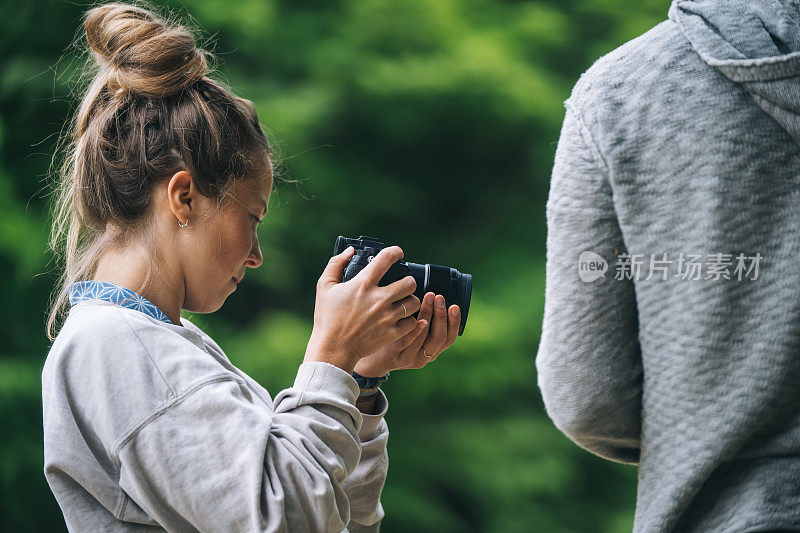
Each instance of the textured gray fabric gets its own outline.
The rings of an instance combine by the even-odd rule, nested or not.
[[[547,265],[544,320],[536,367],[546,410],[558,428],[581,446],[601,456],[640,466],[634,531],[734,532],[800,527],[800,153],[800,8],[796,1],[675,1],[670,6],[667,20],[601,58],[582,75],[565,103],[566,113],[556,152],[547,207]],[[607,273],[593,281],[582,281],[577,260],[583,251],[592,251],[607,262]],[[700,254],[700,279],[679,275],[679,255]],[[641,275],[617,280],[625,255],[642,259]],[[760,253],[759,273],[735,272],[740,252],[746,260]],[[725,270],[730,279],[712,272],[716,253],[731,263]]]
[[[359,389],[354,379],[343,370],[323,362],[301,363],[293,387],[281,391],[273,400],[262,386],[233,365],[213,339],[184,317],[179,325],[165,323],[142,312],[99,300],[87,300],[73,306],[46,359],[42,374],[44,445],[44,473],[71,531],[344,531],[349,526],[358,531],[377,531],[384,513],[379,500],[387,472],[387,399],[380,391],[375,415],[363,415],[354,405]]]

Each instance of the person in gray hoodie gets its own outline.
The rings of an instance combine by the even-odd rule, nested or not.
[[[566,113],[555,156],[546,215],[548,227],[545,308],[536,368],[546,411],[558,428],[579,445],[601,457],[639,466],[634,532],[734,532],[800,529],[800,148],[800,4],[795,0],[674,0],[666,20],[597,60],[578,80],[565,103]]]

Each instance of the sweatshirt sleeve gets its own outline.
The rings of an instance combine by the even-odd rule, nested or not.
[[[616,254],[625,252],[623,239],[613,204],[607,166],[578,110],[567,100],[565,117],[556,151],[547,206],[547,249],[545,305],[541,339],[536,359],[537,377],[547,413],[559,429],[580,446],[600,456],[620,462],[637,464],[639,459],[641,416],[642,368],[634,285],[631,279],[615,279]],[[603,278],[584,282],[579,274],[579,257],[586,251],[595,253],[607,262],[608,268]]]
[[[132,501],[168,530],[235,531],[303,531],[342,532],[353,517],[368,522],[379,518],[375,511],[363,512],[370,505],[379,505],[372,494],[368,499],[354,491],[344,484],[362,460],[363,417],[354,404],[358,391],[356,381],[343,370],[323,362],[306,362],[300,365],[293,387],[281,391],[276,397],[272,411],[235,376],[229,375],[206,380],[186,390],[135,428],[116,447],[120,476],[119,484]],[[368,443],[382,437],[376,423],[367,436]],[[358,478],[369,487],[377,487],[377,476]]]
[[[384,513],[380,500],[388,469],[387,443],[389,434],[387,424],[384,417],[388,408],[388,403],[383,391],[379,389],[374,410],[375,414],[362,414],[363,422],[358,434],[362,446],[361,459],[352,474],[344,481],[343,486],[350,501],[350,523],[348,527],[349,533],[378,532]]]

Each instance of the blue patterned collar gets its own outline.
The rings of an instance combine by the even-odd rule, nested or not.
[[[128,308],[134,309],[172,325],[176,325],[156,306],[135,291],[111,282],[93,280],[76,282],[70,285],[69,290],[70,305],[73,306],[81,301],[94,299],[103,300]]]

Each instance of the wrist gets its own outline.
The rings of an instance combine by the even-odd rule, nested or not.
[[[377,402],[378,395],[376,394],[364,398],[360,397],[356,400],[356,407],[364,414],[370,415],[375,414],[375,406]]]
[[[359,360],[354,366],[353,371],[364,377],[372,378],[376,378],[388,375],[390,371],[395,369],[379,366],[381,365],[370,364],[373,357],[368,357]]]
[[[352,373],[356,364],[357,358],[350,354],[342,347],[334,345],[316,336],[312,332],[312,336],[309,340],[303,361],[319,361],[328,363],[338,367],[347,372]]]

